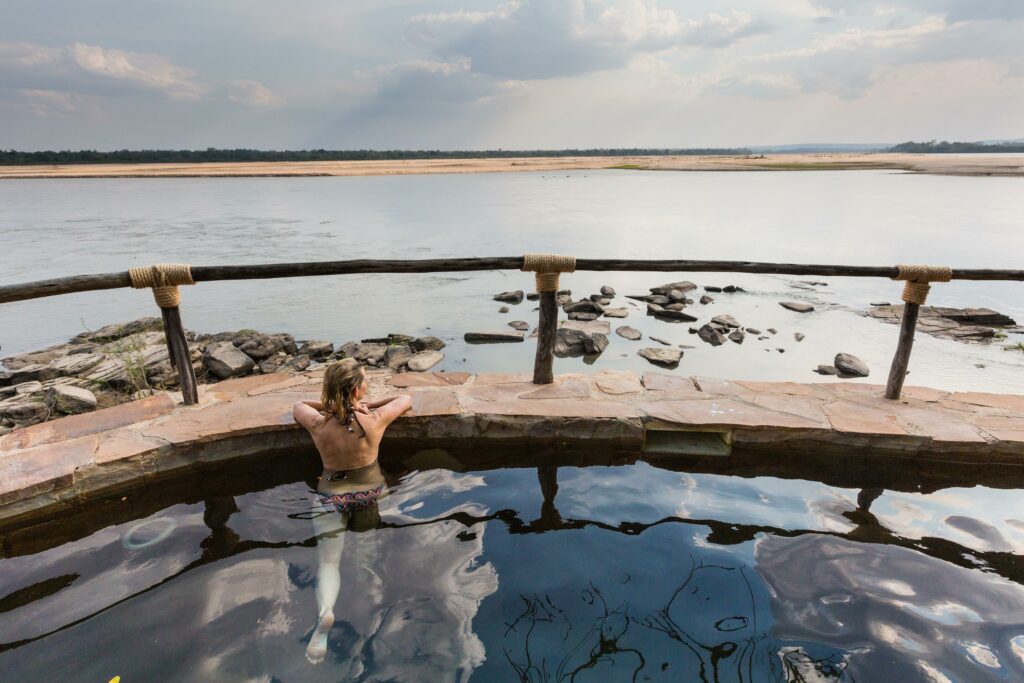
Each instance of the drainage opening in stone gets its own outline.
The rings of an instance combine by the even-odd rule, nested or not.
[[[643,452],[647,454],[727,456],[731,453],[730,433],[726,432],[665,430],[655,430],[647,429],[645,433]]]

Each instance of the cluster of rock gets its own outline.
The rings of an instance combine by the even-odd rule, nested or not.
[[[937,337],[965,341],[986,341],[994,338],[998,331],[1021,331],[1015,320],[1010,317],[987,308],[971,308],[961,309],[940,307],[922,306],[919,310],[917,329]],[[886,302],[876,302],[867,312],[868,316],[890,323],[899,324],[902,319],[904,305],[892,305]]]
[[[67,343],[1,360],[6,369],[0,372],[0,434],[66,414],[86,412],[150,395],[154,391],[179,387],[178,372],[171,364],[160,318],[151,317],[81,333]],[[442,361],[445,343],[438,338],[391,334],[383,338],[350,342],[335,349],[333,342],[317,340],[297,342],[291,334],[270,334],[249,330],[198,335],[185,331],[193,369],[199,383],[206,384],[234,377],[281,372],[300,372],[321,363],[350,356],[369,366],[388,367],[395,370],[426,371]]]
[[[869,368],[864,362],[851,354],[839,353],[835,356],[833,365],[820,365],[814,370],[819,374],[837,376],[844,378],[855,377],[869,377]]]

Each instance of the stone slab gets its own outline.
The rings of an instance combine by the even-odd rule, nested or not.
[[[405,372],[393,376],[386,382],[391,386],[398,388],[444,386],[462,385],[466,383],[472,375],[464,372],[425,372],[421,373]]]

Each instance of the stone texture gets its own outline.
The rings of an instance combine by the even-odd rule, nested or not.
[[[95,410],[97,406],[97,400],[94,393],[86,389],[68,385],[55,385],[48,390],[47,401],[59,412],[65,414],[74,414],[87,412]]]
[[[208,347],[204,355],[204,363],[211,373],[220,378],[224,379],[246,375],[256,366],[253,359],[230,343],[222,343],[215,346]]]
[[[298,350],[299,353],[307,355],[313,359],[323,359],[334,353],[334,346],[332,342],[319,340],[317,341],[309,341],[303,344]]]
[[[788,301],[784,302],[780,302],[780,306],[789,310],[801,313],[811,312],[815,310],[813,305],[805,302],[799,302]]]
[[[615,331],[618,336],[630,340],[638,340],[642,338],[642,333],[638,330],[629,326],[619,326]]]
[[[524,341],[524,334],[520,332],[495,331],[493,332],[471,332],[464,334],[465,341],[475,343],[493,343],[520,342]]]
[[[410,346],[403,344],[396,344],[387,347],[385,354],[385,363],[389,369],[396,370],[406,364],[411,358],[413,353]]]
[[[423,372],[435,366],[443,360],[444,356],[441,352],[431,350],[417,353],[411,356],[408,360],[408,369],[415,372]]]
[[[449,386],[465,384],[472,375],[462,372],[426,372],[421,374],[407,373],[396,374],[387,380],[387,384],[397,388],[436,386]]]
[[[857,357],[850,354],[843,353],[839,353],[835,356],[834,363],[835,367],[844,375],[858,377],[865,377],[869,376],[869,369],[867,365]]]
[[[673,366],[679,363],[683,356],[683,352],[681,349],[669,348],[645,348],[638,351],[637,354],[655,365]]]

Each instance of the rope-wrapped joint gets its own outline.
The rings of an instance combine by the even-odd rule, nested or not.
[[[155,265],[133,268],[128,271],[132,288],[152,288],[155,301],[162,308],[177,308],[180,304],[180,299],[179,285],[191,285],[195,283],[192,277],[190,264],[156,264]]]
[[[535,274],[537,292],[557,292],[559,288],[559,277],[561,272],[574,272],[576,268],[576,257],[545,254],[528,254],[524,256],[524,261],[521,270],[525,272],[534,272]]]
[[[903,302],[923,305],[926,301],[931,282],[949,282],[952,278],[952,269],[944,266],[914,265],[897,265],[898,274],[892,279],[905,282],[902,298]]]

